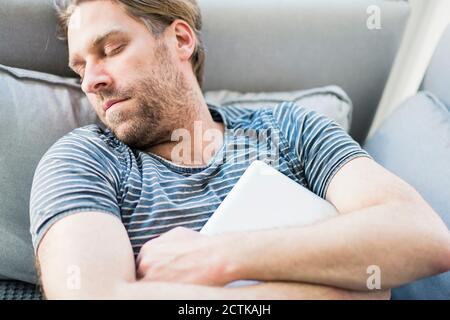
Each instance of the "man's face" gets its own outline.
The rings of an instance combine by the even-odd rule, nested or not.
[[[167,45],[164,36],[156,39],[143,23],[130,17],[121,5],[108,1],[91,1],[80,4],[75,10],[69,22],[68,36],[70,67],[82,77],[82,88],[102,122],[123,142],[133,148],[145,149],[151,146],[168,140],[172,131],[182,126],[184,98],[188,95],[189,90],[184,76],[178,67],[177,61]]]

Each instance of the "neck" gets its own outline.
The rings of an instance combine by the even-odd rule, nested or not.
[[[224,128],[224,123],[214,121],[206,103],[203,98],[202,102],[198,104],[196,115],[181,129],[176,130],[172,136],[172,141],[164,142],[151,147],[147,151],[155,154],[179,165],[194,167],[207,165],[223,144]]]

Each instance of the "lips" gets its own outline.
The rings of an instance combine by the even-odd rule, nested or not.
[[[111,107],[115,104],[128,100],[130,98],[125,98],[121,99],[112,99],[107,101],[103,104],[103,108],[105,112]]]

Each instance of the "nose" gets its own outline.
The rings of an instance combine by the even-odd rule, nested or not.
[[[95,64],[86,64],[84,72],[84,76],[82,86],[82,90],[86,93],[93,93],[95,94],[102,90],[109,88],[113,82],[111,77],[107,71],[104,65],[100,63]]]

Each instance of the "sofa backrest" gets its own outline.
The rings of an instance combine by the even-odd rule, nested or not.
[[[331,84],[339,85],[348,93],[354,104],[353,121],[351,135],[360,142],[364,140],[370,125],[402,37],[410,9],[407,1],[369,0],[301,0],[229,0],[225,1],[209,0],[199,0],[204,20],[204,36],[207,52],[205,90],[226,89],[240,91],[284,91],[304,89]],[[56,38],[56,19],[51,0],[15,0],[0,2],[0,64],[68,76],[74,76],[67,67],[67,46]],[[379,23],[379,29],[368,28],[367,21],[371,26],[374,21]]]

